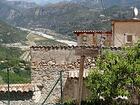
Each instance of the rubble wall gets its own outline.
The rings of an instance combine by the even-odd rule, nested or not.
[[[75,55],[75,50],[69,49],[65,50],[49,50],[43,49],[37,48],[39,49],[31,49],[31,57],[32,75],[32,84],[35,84],[40,88],[41,92],[41,96],[40,96],[38,101],[39,103],[44,101],[44,99],[45,99],[52,88],[57,80],[60,76],[60,71],[64,71],[63,74],[63,86],[65,85],[65,81],[67,80],[68,75],[68,71],[71,70],[79,70],[79,64],[77,63],[79,58],[79,57]],[[47,103],[56,103],[60,101],[61,91],[60,86],[60,82],[59,82],[52,93],[47,101]]]

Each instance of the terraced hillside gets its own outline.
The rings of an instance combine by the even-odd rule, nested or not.
[[[27,32],[22,31],[9,25],[8,24],[3,22],[4,21],[0,21],[0,43],[15,43],[22,42],[26,40]]]

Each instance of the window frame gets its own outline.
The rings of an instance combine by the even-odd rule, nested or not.
[[[133,35],[126,35],[126,43],[133,43]]]

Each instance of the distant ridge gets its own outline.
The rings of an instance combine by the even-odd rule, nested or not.
[[[2,4],[2,6],[0,2],[0,19],[1,19],[13,25],[18,27],[31,28],[35,29],[36,28],[41,28],[53,30],[57,33],[63,34],[65,37],[74,39],[75,37],[72,32],[72,31],[77,30],[111,30],[111,25],[110,20],[113,19],[128,19],[133,18],[133,11],[131,7],[135,5],[139,10],[140,6],[140,1],[138,0],[102,0],[104,4],[104,8],[103,5],[102,7],[101,0],[71,0],[68,2],[62,2],[56,3],[56,2],[61,0],[52,0],[54,1],[48,0],[55,3],[53,4],[47,4],[43,6],[39,6],[31,8],[26,9],[22,9],[18,8],[15,4],[16,10],[12,5]],[[138,14],[138,19],[140,16],[140,14]],[[43,0],[42,3],[47,1]],[[39,2],[39,0],[35,1]]]

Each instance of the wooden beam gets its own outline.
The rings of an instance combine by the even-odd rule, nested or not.
[[[82,55],[80,60],[80,64],[79,77],[79,83],[78,92],[78,96],[77,105],[81,105],[82,97],[82,95],[83,91],[82,93],[83,89],[83,79],[84,65],[85,57],[86,56]]]

